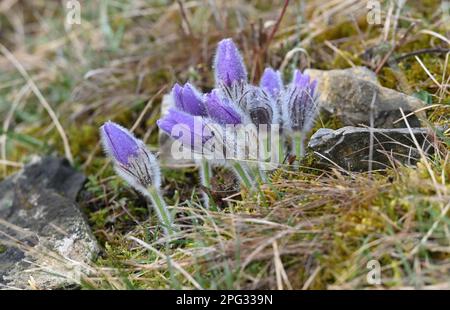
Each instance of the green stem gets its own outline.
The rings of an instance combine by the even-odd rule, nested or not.
[[[279,141],[278,145],[278,149],[279,163],[284,164],[284,162],[286,155],[288,152],[286,148],[286,137],[282,136]]]
[[[211,168],[209,163],[206,159],[202,159],[200,163],[200,169],[202,185],[206,187],[207,188],[211,188]]]
[[[259,167],[256,167],[258,177],[258,181],[261,183],[267,183],[267,175],[265,171],[265,169],[263,169],[258,166]]]
[[[201,159],[200,162],[200,172],[202,185],[209,190],[212,188],[211,183],[212,168],[209,162],[205,159]],[[205,208],[209,209],[210,207],[210,201],[212,202],[211,205],[215,205],[212,199],[210,200],[209,194],[207,192],[203,191],[202,190],[204,204]]]
[[[261,174],[262,173],[257,164],[253,169],[245,163],[241,163],[236,161],[233,165],[233,168],[236,174],[239,178],[241,183],[246,187],[252,192],[256,190],[264,205],[268,204],[267,203],[265,196],[260,186],[263,182]],[[254,181],[251,180],[254,179]]]
[[[236,161],[235,161],[232,166],[236,174],[239,178],[241,183],[242,184],[249,189],[251,189],[253,186],[251,181],[247,173],[240,162]]]
[[[248,171],[252,172],[252,177],[254,176],[256,180],[255,185],[260,198],[261,198],[262,202],[262,203],[265,207],[267,205],[267,201],[265,197],[265,195],[261,188],[261,184],[266,183],[267,183],[267,176],[264,170],[260,169],[259,165],[255,165],[254,170],[247,166],[248,167]]]
[[[296,159],[299,161],[303,158],[304,154],[304,135],[302,132],[298,132],[294,134],[293,139],[294,153],[295,151]]]
[[[158,189],[153,186],[149,186],[148,191],[149,197],[156,212],[164,231],[166,235],[172,235],[176,230],[174,227],[172,217]]]
[[[265,172],[267,170],[271,169],[271,165],[270,161],[268,164],[267,160],[272,160],[270,152],[268,151],[270,148],[270,139],[267,137],[262,137],[260,141],[259,142],[259,152],[260,158],[259,158],[257,163],[256,164],[257,174],[259,177],[259,181],[264,182],[268,181],[267,180],[267,176]]]

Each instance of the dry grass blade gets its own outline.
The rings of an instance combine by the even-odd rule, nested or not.
[[[402,115],[404,121],[410,133],[412,139],[421,157],[422,161],[426,166],[429,174],[435,186],[436,192],[439,196],[443,195],[441,193],[441,189],[439,186],[435,176],[428,159],[425,154],[423,150],[412,131],[408,121],[406,117],[402,108],[400,108],[400,111]]]
[[[21,163],[11,161],[0,159],[0,165],[10,166],[13,167],[22,168],[23,166],[23,164]]]
[[[430,72],[424,64],[417,55],[416,57],[415,55],[415,59],[419,62],[420,65],[424,70],[433,82],[440,88],[442,88],[442,86]]]
[[[183,268],[176,262],[176,261],[172,260],[170,262],[173,266],[175,268],[184,276],[185,276],[194,287],[200,290],[202,290],[203,289],[201,285]],[[134,241],[137,243],[147,249],[155,253],[162,259],[167,259],[166,255],[165,255],[150,245],[141,240],[138,239],[132,236],[130,236],[127,238]]]
[[[0,49],[2,53],[16,68],[27,82],[31,89],[34,93],[38,99],[40,103],[47,112],[52,120],[63,142],[65,153],[65,155],[71,164],[74,161],[70,147],[68,138],[57,116],[34,82],[28,74],[25,69],[9,50],[2,44],[0,42]]]

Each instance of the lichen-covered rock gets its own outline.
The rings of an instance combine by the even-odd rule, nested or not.
[[[15,288],[26,289],[30,288],[47,289],[52,289],[76,285],[79,275],[83,272],[84,264],[88,263],[99,253],[99,248],[81,211],[75,201],[76,197],[84,182],[85,178],[83,174],[73,169],[66,160],[50,157],[46,157],[26,166],[23,170],[0,183],[0,288]]]
[[[315,152],[320,163],[328,165],[336,164],[343,169],[350,171],[367,171],[369,167],[370,155],[370,128],[344,127],[337,130],[323,128],[318,130],[311,138],[309,142],[308,147]],[[373,142],[372,169],[384,169],[392,166],[393,160],[406,164],[415,164],[420,157],[420,155],[407,128],[396,128],[392,129],[373,129]],[[433,137],[429,129],[423,128],[412,128],[411,131],[426,154],[433,151],[432,143]]]
[[[305,72],[318,81],[319,99],[322,110],[334,116],[339,118],[344,125],[349,126],[370,125],[370,118],[372,113],[374,121],[374,127],[379,128],[390,128],[407,127],[403,121],[395,123],[402,116],[399,109],[402,108],[405,114],[416,111],[425,105],[421,100],[382,86],[378,83],[376,75],[371,71],[364,67],[357,67],[343,70],[318,70],[310,69]],[[411,127],[420,127],[420,118],[423,117],[423,112],[409,117],[408,120]],[[371,104],[375,92],[376,98],[373,107],[373,111],[371,114]]]

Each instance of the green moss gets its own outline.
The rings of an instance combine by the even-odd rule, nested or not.
[[[442,2],[441,0],[422,0],[420,1],[414,2],[415,6],[415,11],[420,13],[424,22],[429,23],[431,24],[432,22],[431,18],[435,15],[437,11],[441,10]]]
[[[2,254],[6,252],[7,248],[5,245],[0,244],[0,254]]]
[[[94,176],[89,176],[84,191],[79,199],[80,206],[86,214],[96,237],[102,244],[108,240],[108,236],[110,232],[121,233],[125,234],[135,226],[137,221],[145,221],[148,217],[148,210],[146,201],[137,193],[125,184],[122,180],[117,177],[112,178],[106,183]],[[105,176],[113,176],[114,174],[110,166],[104,172]]]
[[[70,140],[71,149],[73,156],[82,160],[87,158],[94,148],[99,141],[99,129],[97,126],[87,125],[72,125],[67,131],[68,135],[71,139]]]
[[[162,170],[162,174],[164,177],[165,185],[164,183],[163,188],[167,189],[165,192],[165,196],[169,198],[168,201],[170,203],[175,203],[175,201],[180,200],[182,201],[189,200],[194,196],[196,196],[196,189],[198,189],[198,184],[200,184],[198,172],[196,167],[189,168],[182,169],[164,168]]]
[[[388,88],[395,89],[397,88],[398,83],[397,78],[395,74],[391,68],[386,66],[382,68],[379,75],[379,80],[381,85]]]
[[[358,34],[353,23],[354,22],[349,21],[348,22],[344,22],[340,24],[334,25],[328,28],[314,39],[317,42],[321,42],[339,39],[340,38],[345,38],[357,35]]]
[[[341,120],[337,117],[331,114],[324,112],[322,112],[317,118],[315,125],[311,131],[311,133],[315,133],[318,129],[322,128],[337,129],[344,127],[344,125]]]

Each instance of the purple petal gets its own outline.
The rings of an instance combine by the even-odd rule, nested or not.
[[[241,124],[242,120],[240,115],[236,109],[231,105],[224,100],[221,100],[216,90],[213,90],[211,93],[206,95],[206,102],[205,102],[209,117],[220,124]]]
[[[283,84],[280,73],[279,71],[276,71],[271,68],[266,68],[261,78],[260,85],[263,89],[269,93],[273,98],[276,98],[280,92],[283,87]]]
[[[293,81],[294,85],[303,89],[309,86],[310,82],[310,78],[309,75],[305,74],[302,74],[299,70],[295,70],[294,74],[294,78]]]
[[[214,64],[216,83],[217,84],[223,83],[227,86],[231,86],[235,83],[247,81],[247,73],[241,56],[237,48],[232,40],[228,38],[223,40],[219,42],[216,55]]]
[[[171,135],[173,127],[177,124],[177,123],[174,119],[169,117],[169,115],[167,115],[167,116],[161,119],[157,120],[157,125],[158,127],[169,135]]]
[[[188,145],[193,149],[201,148],[206,141],[212,137],[210,136],[204,135],[204,129],[206,125],[202,117],[196,116],[191,115],[175,109],[171,109],[168,114],[164,118],[157,121],[158,127],[165,132],[175,139],[180,139],[184,145]]]
[[[183,96],[183,87],[177,83],[173,86],[172,90],[172,94],[175,104],[176,107],[183,111],[184,111]]]
[[[314,97],[315,92],[317,87],[317,80],[313,80],[312,82],[310,76],[306,74],[302,74],[299,70],[295,70],[294,75],[293,81],[293,85],[299,89],[302,90],[306,91],[310,97]]]
[[[116,160],[123,165],[127,165],[131,157],[138,155],[139,145],[139,141],[126,129],[119,125],[109,121],[101,127],[101,134],[103,143],[106,151]]]
[[[317,86],[317,80],[311,81],[310,75],[302,74],[298,69],[294,73],[293,81],[287,90],[282,104],[282,111],[284,122],[290,130],[297,131],[309,131],[313,125],[318,109],[315,93]]]
[[[313,80],[310,85],[310,93],[311,97],[314,97],[318,82],[317,80]]]
[[[203,101],[202,96],[191,84],[187,83],[183,87],[176,83],[172,91],[176,107],[182,111],[196,116],[206,116],[206,110]]]

